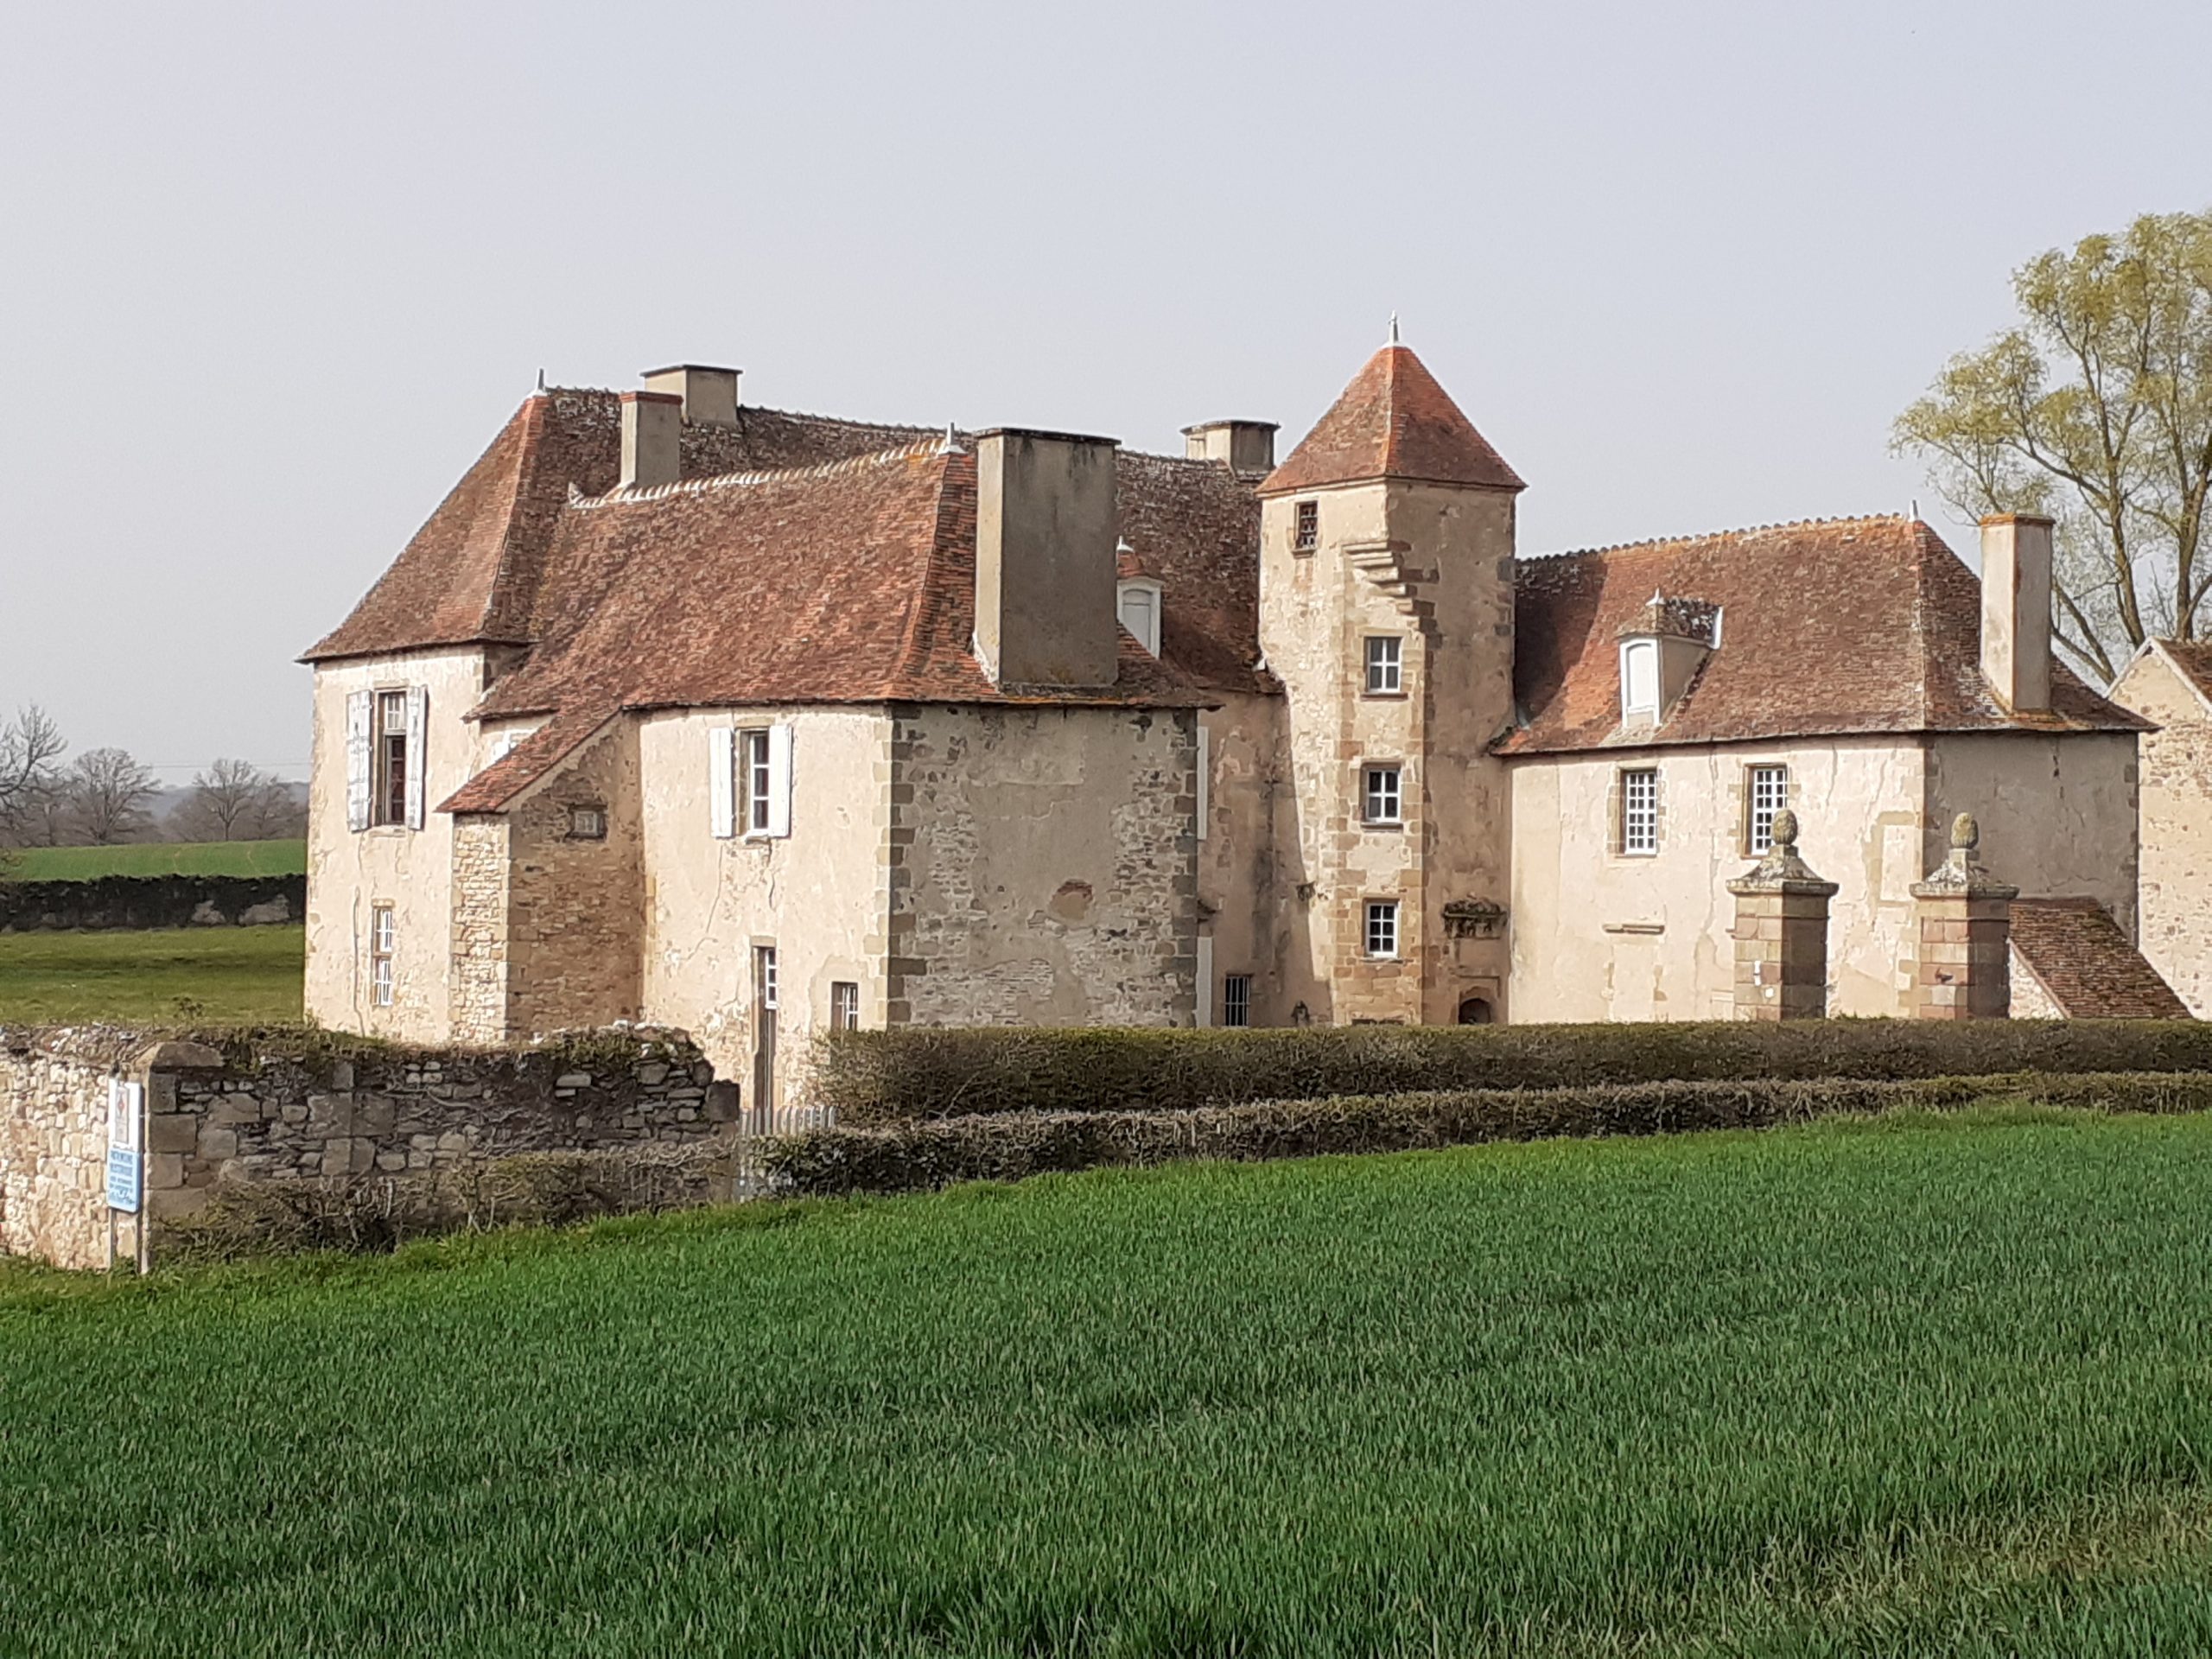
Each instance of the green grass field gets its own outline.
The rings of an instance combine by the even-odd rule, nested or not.
[[[8,852],[0,861],[0,879],[29,881],[88,880],[108,875],[147,876],[172,874],[252,876],[296,874],[305,872],[306,843],[302,839],[196,843],[149,843],[104,847],[33,848]]]
[[[301,1019],[305,929],[298,925],[162,930],[0,933],[0,1025],[78,1022],[258,1024]]]
[[[895,1655],[2135,1655],[2212,1651],[2212,1122],[1997,1113],[1743,1135],[1486,1147],[1422,1155],[1087,1174],[910,1199],[729,1211],[423,1246],[386,1261],[310,1261],[124,1286],[18,1268],[0,1290],[0,1599],[16,1652]]]

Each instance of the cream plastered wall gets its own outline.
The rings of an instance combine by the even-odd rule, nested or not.
[[[645,1019],[689,1031],[724,1078],[737,1083],[748,1109],[756,1104],[753,1065],[759,1029],[753,950],[766,944],[777,949],[779,983],[775,1069],[779,1106],[804,1106],[808,1046],[828,1023],[832,982],[857,983],[862,1026],[884,1025],[891,720],[883,709],[817,707],[668,712],[644,716],[639,730],[639,763],[644,798],[643,860],[645,920],[641,988]],[[792,727],[791,834],[779,838],[715,837],[711,813],[712,728],[780,724]]]
[[[2145,955],[2197,1018],[2212,1018],[2212,704],[2153,645],[2139,655],[2114,687],[2114,700],[2157,723],[2160,729],[2140,739],[2140,838],[2139,942]]]
[[[2031,896],[2094,896],[2117,916],[2132,915],[2135,862],[2133,738],[2124,734],[1977,734],[1904,740],[1864,739],[1616,752],[1597,756],[1533,758],[1514,763],[1513,1018],[1523,1020],[1726,1019],[1733,1014],[1732,899],[1725,885],[1751,864],[1744,842],[1746,772],[1755,764],[1786,765],[1806,862],[1840,888],[1831,904],[1828,953],[1831,1014],[1909,1015],[1918,931],[1910,887],[1943,860],[1954,816],[1972,811],[1982,826],[1981,858],[1993,874]],[[1611,851],[1618,771],[1650,765],[1661,771],[1661,848],[1655,856],[1632,856]]]
[[[920,1025],[1189,1025],[1194,1017],[1197,925],[1195,710],[904,705],[894,713],[889,1018]]]
[[[327,1027],[421,1041],[443,1040],[449,1030],[452,819],[435,809],[480,769],[482,739],[466,716],[483,690],[483,654],[474,648],[321,664],[315,673],[308,830],[305,1007],[308,1018]],[[346,704],[353,691],[400,690],[410,685],[427,688],[424,825],[420,830],[383,825],[356,832],[347,828]],[[371,908],[385,902],[396,909],[394,1002],[389,1008],[372,1006],[368,976]]]
[[[1839,884],[1829,925],[1830,1013],[1885,1016],[1907,1011],[1906,954],[1916,934],[1910,886],[1926,874],[1923,828],[1924,752],[1914,740],[1840,740],[1784,745],[1729,746],[1522,759],[1512,764],[1511,1013],[1516,1022],[1727,1019],[1733,1014],[1733,899],[1724,884],[1749,869],[1742,806],[1746,768],[1764,763],[1789,766],[1790,804],[1801,817],[1801,854],[1818,875]],[[1662,829],[1658,854],[1637,857],[1612,852],[1616,779],[1623,766],[1660,769]]]
[[[1928,807],[1923,855],[1932,868],[1947,853],[1951,820],[1960,812],[1973,813],[1981,830],[1979,857],[1993,874],[2029,897],[2091,897],[2099,901],[2132,939],[2136,934],[2139,830],[2138,739],[2132,734],[1944,734],[1929,740]]]
[[[1261,637],[1268,664],[1285,683],[1275,877],[1280,913],[1274,951],[1282,1017],[1341,1024],[1363,1020],[1450,1020],[1465,994],[1502,1003],[1506,988],[1504,943],[1455,942],[1445,937],[1440,908],[1455,899],[1504,899],[1509,863],[1506,774],[1487,749],[1511,715],[1513,499],[1506,493],[1386,483],[1364,484],[1268,499],[1262,512]],[[1392,827],[1364,821],[1363,772],[1376,762],[1401,766],[1403,822]],[[1373,635],[1401,639],[1402,690],[1395,696],[1365,691],[1365,639]],[[1400,938],[1396,960],[1371,960],[1365,952],[1365,906],[1378,899],[1398,901]],[[1318,503],[1318,548],[1309,555],[1292,550],[1298,501]]]
[[[1210,779],[1205,797],[1206,825],[1197,852],[1201,932],[1211,939],[1211,1022],[1221,1023],[1222,982],[1228,975],[1243,974],[1252,978],[1250,1024],[1281,1024],[1287,1016],[1275,975],[1272,946],[1276,912],[1273,822],[1279,786],[1277,764],[1281,698],[1250,696],[1226,697],[1222,708],[1201,711]]]

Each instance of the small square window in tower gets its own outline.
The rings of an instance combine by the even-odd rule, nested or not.
[[[1319,503],[1315,500],[1305,500],[1295,503],[1294,533],[1292,547],[1294,552],[1309,554],[1317,550],[1319,538],[1318,531]]]
[[[1365,904],[1364,950],[1369,958],[1394,959],[1398,956],[1398,903],[1388,900],[1370,900]]]
[[[1758,766],[1748,768],[1746,849],[1752,856],[1764,856],[1773,849],[1773,823],[1777,813],[1788,804],[1788,770],[1783,766]]]
[[[1367,636],[1364,646],[1364,690],[1368,695],[1394,696],[1402,692],[1402,639],[1399,636]]]
[[[1394,825],[1402,823],[1402,769],[1395,765],[1370,765],[1363,767],[1363,817],[1364,823],[1379,825]]]

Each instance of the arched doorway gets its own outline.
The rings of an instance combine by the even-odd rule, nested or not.
[[[1490,1000],[1480,996],[1469,996],[1460,1003],[1458,1013],[1458,1023],[1461,1025],[1486,1025],[1493,1022],[1493,1012]]]

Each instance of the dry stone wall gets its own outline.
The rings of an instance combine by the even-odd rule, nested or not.
[[[533,1153],[598,1153],[702,1144],[727,1135],[738,1103],[686,1036],[645,1028],[553,1039],[525,1048],[471,1050],[396,1046],[312,1033],[157,1043],[132,1033],[93,1029],[0,1031],[0,1247],[69,1267],[99,1267],[106,1258],[105,1182],[109,1080],[122,1076],[146,1087],[146,1210],[156,1261],[164,1227],[188,1217],[221,1188],[279,1183],[403,1182]]]
[[[270,876],[179,875],[102,877],[84,881],[0,882],[0,931],[75,929],[115,930],[283,924],[301,921],[306,909],[306,877],[298,874]]]

